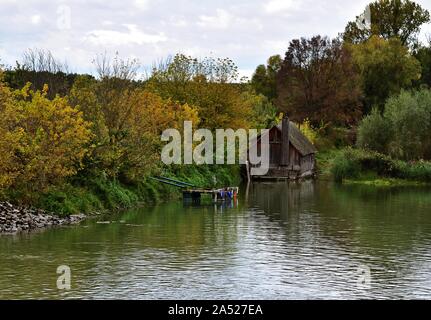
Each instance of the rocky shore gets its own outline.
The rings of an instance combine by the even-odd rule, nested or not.
[[[37,229],[55,226],[73,224],[78,223],[84,219],[86,215],[73,215],[66,217],[60,217],[49,213],[43,210],[20,206],[15,206],[7,202],[0,202],[0,234],[5,233],[14,234],[14,233],[31,231]]]

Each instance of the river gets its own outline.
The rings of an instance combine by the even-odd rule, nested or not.
[[[261,183],[242,188],[238,202],[215,206],[209,202],[196,206],[185,205],[180,201],[126,211],[88,220],[76,226],[53,228],[34,233],[0,237],[0,298],[65,299],[79,298],[90,299],[351,299],[365,298],[390,299],[431,298],[431,189],[422,187],[381,188],[365,186],[340,186],[323,181],[299,183]],[[71,271],[71,290],[57,289],[57,268],[61,265],[69,266]]]

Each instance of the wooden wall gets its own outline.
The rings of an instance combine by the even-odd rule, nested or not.
[[[311,154],[303,157],[295,147],[289,142],[289,157],[290,165],[284,169],[288,170],[299,171],[302,173],[308,171],[313,171],[315,168],[315,155]],[[274,169],[278,168],[278,169],[282,169],[282,165],[283,147],[282,140],[283,138],[281,133],[276,127],[272,127],[269,132],[270,156],[270,167]],[[260,140],[257,143],[258,150],[260,150],[261,143]],[[280,171],[276,170],[274,173]]]

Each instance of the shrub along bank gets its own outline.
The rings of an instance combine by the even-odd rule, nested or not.
[[[422,160],[409,162],[400,160],[394,160],[389,156],[373,151],[351,148],[347,148],[336,152],[332,152],[333,158],[329,162],[330,171],[335,181],[339,182],[348,181],[367,182],[369,183],[374,181],[375,184],[382,183],[382,179],[386,179],[385,184],[397,183],[398,184],[417,182],[418,183],[431,183],[431,162]]]

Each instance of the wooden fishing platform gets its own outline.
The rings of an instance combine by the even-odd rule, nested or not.
[[[239,189],[238,187],[212,188],[201,188],[189,183],[184,182],[170,178],[164,177],[150,177],[159,182],[177,187],[183,189],[183,201],[200,201],[202,195],[211,195],[211,199],[214,201],[225,201],[235,199],[237,198]]]
[[[239,188],[237,187],[226,187],[228,188],[212,189],[189,189],[183,190],[183,199],[186,200],[190,199],[191,200],[197,200],[201,199],[202,195],[211,195],[211,199],[214,201],[223,201],[236,199],[238,194]]]

